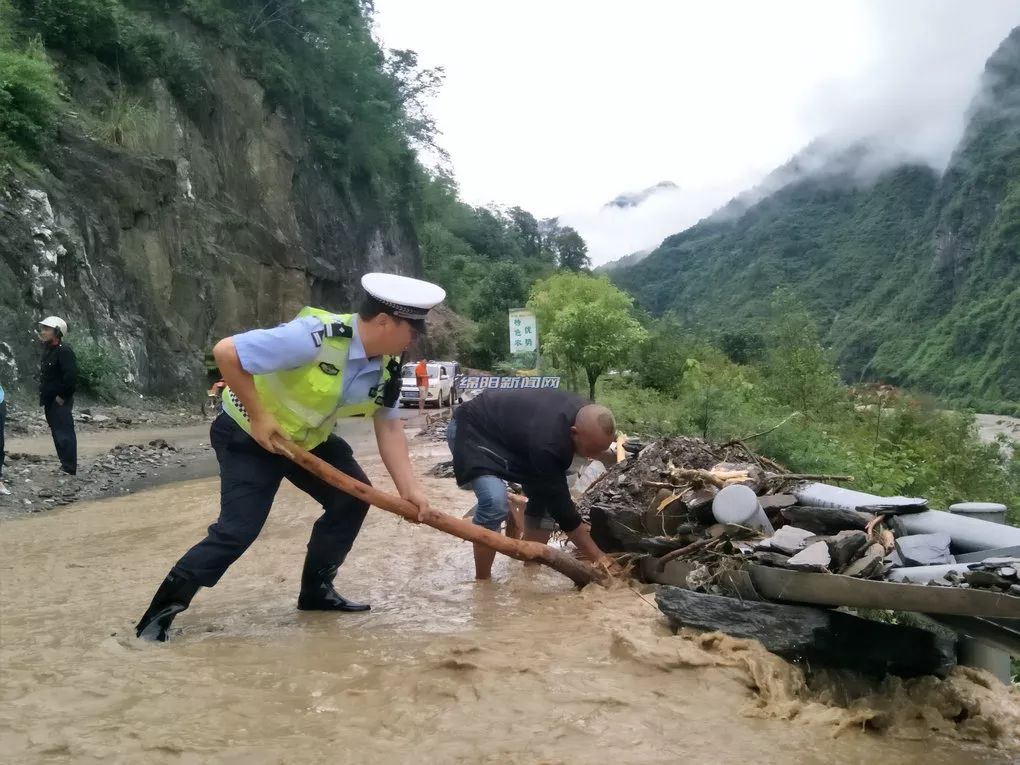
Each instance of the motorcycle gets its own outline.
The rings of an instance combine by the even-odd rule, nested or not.
[[[222,399],[223,391],[226,386],[225,381],[221,380],[213,385],[207,393],[207,398],[203,405],[203,413],[207,416],[214,418],[222,412]]]

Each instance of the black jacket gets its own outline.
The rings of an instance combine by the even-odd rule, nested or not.
[[[463,485],[482,475],[491,475],[522,484],[529,499],[528,514],[548,513],[564,531],[572,531],[580,525],[581,519],[570,496],[565,476],[575,456],[571,430],[578,412],[587,402],[576,394],[556,389],[520,389],[516,390],[490,390],[461,406],[453,415],[457,423],[453,453],[455,474],[458,484]]]
[[[67,345],[62,344],[55,346],[49,345],[44,349],[40,365],[40,405],[46,406],[59,396],[67,403],[71,402],[75,393],[77,381],[77,362],[73,350]]]

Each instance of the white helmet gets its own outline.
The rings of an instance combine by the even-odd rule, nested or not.
[[[39,322],[40,325],[54,329],[59,330],[61,336],[66,336],[68,331],[67,324],[64,320],[56,316],[49,316]]]

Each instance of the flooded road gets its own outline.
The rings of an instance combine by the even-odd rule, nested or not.
[[[341,594],[374,604],[368,614],[310,614],[295,609],[303,551],[318,508],[285,482],[260,539],[215,588],[200,591],[191,608],[177,618],[170,644],[154,645],[134,640],[132,628],[173,561],[202,535],[218,509],[216,480],[202,480],[2,523],[0,530],[0,750],[11,763],[673,763],[686,760],[708,763],[917,763],[955,765],[1014,761],[1018,750],[1006,748],[1017,694],[962,678],[955,698],[930,680],[899,700],[910,713],[889,723],[863,712],[831,708],[798,684],[799,673],[750,642],[671,636],[650,601],[629,588],[574,590],[567,579],[502,558],[490,583],[473,582],[470,545],[373,509],[336,585]],[[471,494],[458,491],[450,480],[423,479],[436,507],[461,515],[471,504]],[[448,454],[441,445],[417,445],[414,459],[421,472]],[[378,458],[362,447],[363,465],[377,486],[392,489]],[[999,750],[964,740],[999,740]]]

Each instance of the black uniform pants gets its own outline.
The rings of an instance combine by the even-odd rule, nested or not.
[[[5,459],[5,449],[4,434],[7,406],[6,400],[0,402],[0,480],[2,480],[3,470]]]
[[[73,418],[73,401],[69,399],[60,405],[54,400],[46,404],[44,408],[46,421],[50,429],[54,444],[62,469],[73,476],[77,471],[77,444]]]
[[[203,586],[212,587],[257,538],[267,518],[281,481],[285,478],[322,505],[325,513],[314,523],[307,549],[305,572],[322,570],[342,564],[356,539],[368,509],[368,504],[329,485],[283,456],[266,451],[226,414],[220,414],[211,425],[210,438],[220,466],[221,488],[221,508],[219,518],[209,528],[206,538],[190,549],[173,567],[173,573],[184,576]],[[342,438],[332,435],[327,441],[312,450],[313,454],[356,479],[369,484],[368,478],[355,460],[350,446]]]

